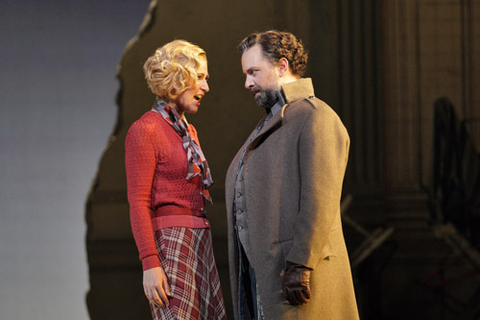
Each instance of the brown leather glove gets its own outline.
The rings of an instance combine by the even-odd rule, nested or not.
[[[310,275],[311,269],[301,265],[290,263],[292,262],[287,261],[287,265],[284,276],[283,283],[283,293],[286,299],[293,305],[299,305],[307,303],[310,299],[311,295],[310,286]]]

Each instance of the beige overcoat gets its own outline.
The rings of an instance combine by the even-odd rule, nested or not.
[[[268,121],[253,141],[249,137],[230,165],[226,178],[226,195],[228,230],[230,276],[235,317],[238,318],[238,253],[234,225],[233,206],[235,178],[242,150],[247,148],[244,166],[246,212],[252,259],[251,264],[255,270],[259,293],[266,319],[358,319],[358,314],[349,262],[341,224],[340,208],[341,192],[348,157],[349,136],[337,114],[326,104],[315,97],[311,80],[307,78],[282,86],[287,104]],[[301,306],[292,306],[284,298],[281,291],[286,260],[312,268],[311,287],[312,296],[310,302]]]

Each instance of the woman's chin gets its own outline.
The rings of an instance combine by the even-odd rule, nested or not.
[[[193,107],[191,108],[190,108],[184,111],[187,113],[190,114],[196,114],[198,111],[199,107]]]

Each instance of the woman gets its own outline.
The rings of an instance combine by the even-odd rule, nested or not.
[[[196,113],[203,97],[209,90],[206,53],[202,48],[183,40],[175,40],[156,50],[155,54],[148,58],[144,66],[145,75],[150,89],[158,97],[153,107],[131,126],[126,138],[126,166],[131,225],[143,267],[143,282],[145,294],[150,302],[153,319],[225,319],[225,308],[212,248],[210,231],[204,208],[206,200],[211,201],[207,188],[213,183],[207,161],[202,153],[195,128],[186,121],[184,113]]]

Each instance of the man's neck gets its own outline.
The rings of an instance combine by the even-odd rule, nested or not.
[[[280,87],[287,84],[298,80],[301,77],[295,76],[289,72],[287,73],[278,79],[278,83]]]

